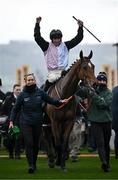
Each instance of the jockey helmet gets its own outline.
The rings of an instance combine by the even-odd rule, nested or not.
[[[54,39],[59,38],[59,39],[63,37],[61,36],[63,36],[61,31],[57,29],[58,30],[53,29],[50,33],[50,37],[51,41],[54,37]]]

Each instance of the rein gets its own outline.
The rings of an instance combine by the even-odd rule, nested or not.
[[[55,86],[55,90],[59,98],[61,99],[61,97],[57,89],[56,84]]]
[[[58,107],[55,107],[55,109],[59,109],[63,108],[66,104],[68,104],[71,99],[73,98],[76,93],[76,91],[73,95],[68,98],[67,97],[68,102],[63,104]],[[61,97],[57,89],[56,84],[55,86],[55,90],[59,98],[61,99]],[[87,109],[79,102],[80,107],[85,111],[87,111]]]
[[[68,102],[64,103],[58,107],[55,107],[55,109],[60,109],[64,107],[65,105],[69,103],[69,102],[74,96],[73,95],[71,96],[68,98],[67,97]]]
[[[59,109],[63,108],[66,104],[68,104],[70,100],[75,96],[73,95],[71,96],[68,98],[67,97],[68,102],[66,103],[64,103],[58,107],[55,107],[55,109]],[[57,89],[56,84],[55,86],[55,90],[59,98],[61,99],[61,97]]]
[[[68,104],[71,99],[73,98],[76,93],[75,93],[72,95],[68,98],[67,97],[68,102],[64,103],[58,107],[55,107],[55,109],[59,109],[63,108],[66,104]],[[54,87],[58,97],[61,99],[61,97],[57,88],[56,83]],[[84,75],[83,80],[83,82],[86,82],[86,77]],[[87,110],[81,105],[83,104],[79,103],[82,109]],[[80,64],[79,71],[80,71],[82,67],[81,66]],[[87,81],[88,86],[90,86],[90,85]]]

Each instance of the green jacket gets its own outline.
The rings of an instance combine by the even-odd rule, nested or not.
[[[90,107],[88,111],[88,119],[93,122],[107,122],[112,121],[111,110],[112,94],[110,90],[108,89],[106,89],[102,91],[99,91],[99,95],[97,95],[97,94],[92,97],[92,101]]]
[[[112,93],[108,88],[104,88],[106,89],[100,91],[100,89],[98,93],[98,94],[94,92],[92,93],[85,88],[81,88],[82,92],[78,92],[78,95],[82,96],[83,95],[85,97],[89,98],[91,102],[87,112],[88,116],[88,120],[92,122],[99,122],[101,123],[108,122],[112,121],[111,109],[112,97]]]

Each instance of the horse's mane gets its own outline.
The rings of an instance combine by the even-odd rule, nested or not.
[[[67,70],[63,70],[61,74],[61,77],[63,77],[72,69],[73,65],[75,65],[79,60],[80,59],[75,59],[77,60],[73,62]]]

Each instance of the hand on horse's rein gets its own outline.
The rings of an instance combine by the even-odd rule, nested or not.
[[[70,100],[70,98],[71,100],[73,96],[71,96],[67,99],[59,100],[60,105],[57,107],[54,108],[56,109],[60,109],[66,105]]]
[[[67,99],[62,99],[64,100],[60,100],[61,105],[62,104],[64,104],[68,103],[69,100]]]
[[[86,86],[87,90],[86,88],[87,92],[87,96],[91,98],[92,98],[98,95],[98,94],[94,88],[95,87],[90,86]]]
[[[97,95],[97,94],[94,88],[90,86],[79,86],[77,90],[76,95],[81,97],[82,98],[91,98]]]

